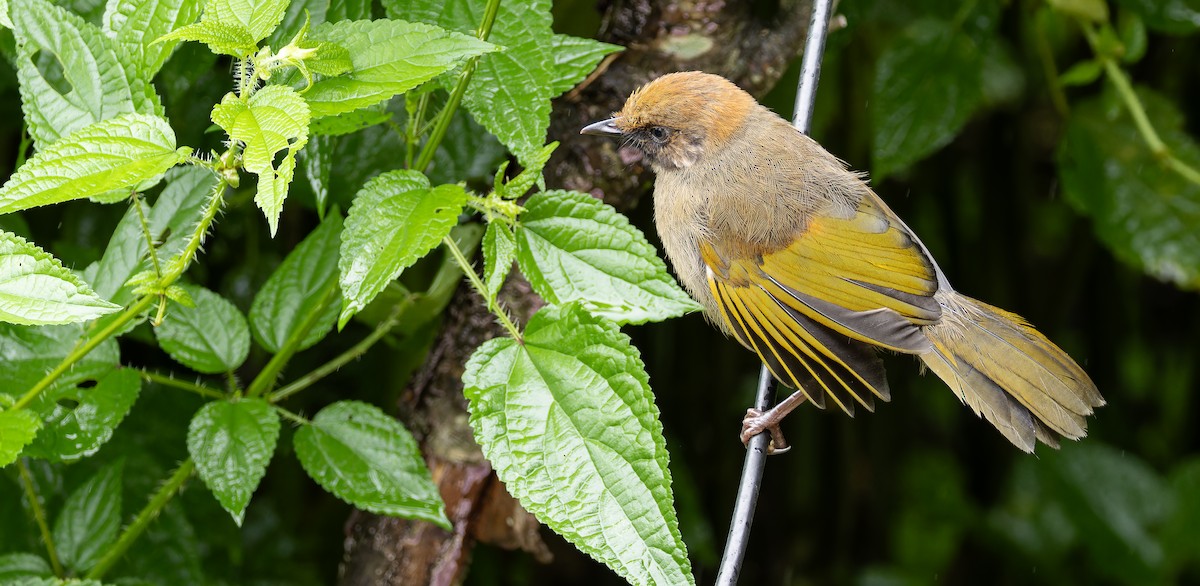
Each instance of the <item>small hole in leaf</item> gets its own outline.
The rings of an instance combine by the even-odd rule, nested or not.
[[[80,404],[77,400],[69,398],[61,398],[56,401],[56,404],[65,409],[70,410],[74,410]]]
[[[84,389],[88,389],[96,387],[98,383],[95,379],[89,379],[81,381],[77,384],[77,388]]]
[[[73,86],[66,80],[63,66],[55,54],[46,51],[39,51],[32,56],[32,60],[41,75],[55,91],[64,96],[70,93],[74,90]]]
[[[272,158],[272,167],[275,169],[279,169],[282,165],[284,160],[289,152],[288,149],[282,149],[274,154]]]

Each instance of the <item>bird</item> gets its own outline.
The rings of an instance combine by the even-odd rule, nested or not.
[[[796,391],[770,410],[748,410],[741,431],[742,442],[768,431],[772,454],[789,449],[778,422],[805,401],[822,408],[831,403],[853,417],[856,405],[873,412],[876,400],[891,400],[880,352],[914,355],[966,405],[1023,452],[1033,453],[1038,441],[1057,449],[1061,438],[1079,440],[1087,434],[1087,417],[1106,402],[1086,372],[1068,355],[1021,317],[957,292],[920,239],[872,189],[862,175],[723,76],[691,71],[665,74],[634,90],[613,117],[587,125],[580,133],[616,137],[639,151],[654,173],[653,216],[665,253],[683,286],[718,328],[758,355],[775,379]]]

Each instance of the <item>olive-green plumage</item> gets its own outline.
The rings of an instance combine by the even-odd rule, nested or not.
[[[1086,434],[1086,416],[1105,403],[1089,378],[1070,357],[1017,316],[956,293],[921,242],[857,174],[815,142],[722,77],[690,71],[663,76],[634,92],[612,119],[587,127],[589,133],[618,134],[642,152],[657,175],[654,199],[656,225],[676,274],[713,322],[759,355],[775,376],[821,408],[830,401],[852,415],[856,404],[873,410],[875,398],[891,398],[877,348],[917,355],[965,403],[1024,451],[1032,451],[1037,439],[1056,447],[1059,436],[1078,440]]]

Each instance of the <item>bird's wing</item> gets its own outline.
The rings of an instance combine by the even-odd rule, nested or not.
[[[755,351],[778,379],[803,391],[819,406],[826,395],[851,415],[854,403],[844,398],[846,392],[867,409],[873,409],[872,394],[888,401],[889,395],[882,365],[872,346],[907,353],[922,353],[930,350],[930,343],[919,327],[938,322],[942,310],[933,297],[939,286],[935,267],[901,221],[871,191],[866,193],[853,215],[844,218],[825,216],[814,218],[789,246],[766,253],[702,243],[700,253],[707,267],[708,284],[726,323],[742,344]]]

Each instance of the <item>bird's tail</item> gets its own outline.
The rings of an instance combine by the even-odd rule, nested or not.
[[[952,291],[943,290],[936,295],[943,308],[943,319],[937,324],[925,327],[924,331],[932,343],[932,349],[920,356],[928,367],[944,381],[962,401],[990,422],[1017,447],[1031,453],[1037,439],[1057,449],[1059,437],[1078,439],[1086,435],[1086,417],[1105,402],[1086,373],[1064,352],[1020,317]]]

